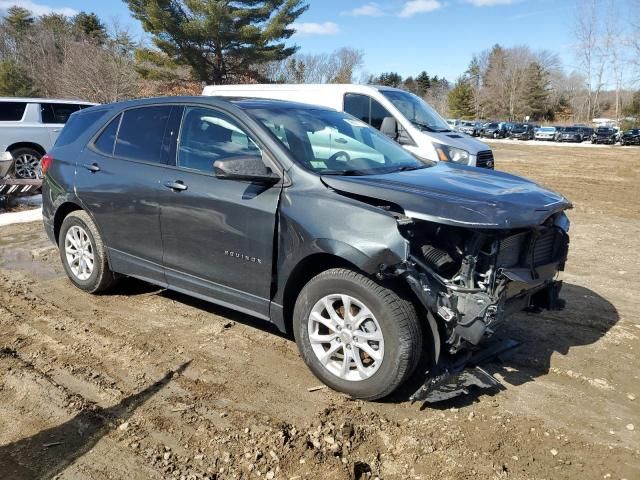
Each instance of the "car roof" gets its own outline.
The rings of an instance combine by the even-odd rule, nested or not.
[[[208,92],[223,91],[230,92],[237,91],[241,92],[262,91],[288,91],[292,90],[307,91],[330,91],[343,94],[348,92],[355,93],[366,93],[374,90],[381,91],[395,91],[409,93],[405,90],[393,87],[381,85],[358,84],[350,83],[338,83],[334,84],[239,84],[217,85],[206,85],[203,91],[203,95],[208,96]]]
[[[103,107],[112,108],[127,108],[139,106],[162,104],[182,104],[186,103],[207,105],[212,106],[233,105],[243,110],[252,109],[272,108],[287,109],[298,108],[333,111],[333,109],[327,107],[284,100],[244,97],[190,96],[172,96],[170,97],[157,97],[129,100],[106,105]]]
[[[87,105],[98,105],[97,103],[80,100],[70,99],[59,99],[43,98],[21,97],[0,97],[0,102],[14,102],[37,103],[69,103]]]

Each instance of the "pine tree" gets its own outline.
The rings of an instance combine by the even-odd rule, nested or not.
[[[395,72],[385,72],[376,77],[371,77],[368,83],[373,84],[394,87],[400,87],[402,84],[402,76]]]
[[[548,115],[549,111],[548,101],[550,93],[548,74],[546,70],[537,62],[532,62],[527,70],[527,86],[525,96],[525,101],[527,112],[531,119],[535,120],[539,120]]]
[[[73,17],[73,29],[77,38],[82,39],[92,39],[100,44],[104,44],[108,37],[106,28],[97,16],[96,14],[92,13],[81,12]]]
[[[6,96],[29,97],[36,96],[36,92],[32,81],[25,70],[17,61],[11,60],[5,60],[0,62],[0,96]]]
[[[416,94],[420,96],[424,96],[431,86],[431,80],[429,76],[426,71],[422,71],[415,79],[416,87]]]
[[[25,8],[17,6],[13,6],[8,9],[5,18],[5,20],[9,29],[10,33],[16,37],[20,37],[27,33],[34,23],[34,19],[30,11]]]
[[[449,93],[448,98],[449,109],[452,115],[457,118],[470,119],[474,118],[475,112],[474,97],[473,90],[467,78],[460,77],[456,82],[453,88]]]
[[[207,83],[216,84],[260,78],[257,67],[267,62],[284,60],[297,51],[297,46],[286,46],[284,40],[290,38],[295,31],[291,24],[309,7],[300,0],[238,0],[231,2],[224,0],[125,0],[134,17],[141,21],[143,28],[150,34],[156,47],[176,63],[188,65],[196,79]]]

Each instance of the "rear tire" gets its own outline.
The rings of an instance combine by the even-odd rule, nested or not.
[[[90,293],[99,293],[107,290],[117,282],[117,275],[111,271],[108,264],[106,250],[96,226],[90,216],[85,211],[73,211],[63,220],[59,235],[58,243],[61,260],[68,277],[75,286]]]
[[[422,331],[414,305],[390,289],[357,272],[345,269],[330,269],[316,276],[305,285],[297,299],[294,310],[294,335],[302,358],[317,378],[332,388],[360,399],[375,400],[389,395],[411,375],[419,361],[422,350]]]
[[[26,147],[21,147],[10,151],[14,159],[14,168],[16,177],[23,179],[32,179],[41,178],[42,176],[40,165],[42,155],[39,151]]]

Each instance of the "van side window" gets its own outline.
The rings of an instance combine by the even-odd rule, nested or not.
[[[124,112],[115,145],[114,156],[135,160],[162,163],[161,151],[166,127],[172,110],[172,105],[153,106],[130,109]]]
[[[344,111],[366,123],[370,123],[370,98],[366,95],[346,93],[344,97]]]
[[[94,142],[94,147],[100,152],[109,156],[113,155],[113,152],[115,140],[117,134],[120,121],[122,115],[118,115],[117,117],[112,120],[109,124],[102,132]]]
[[[27,104],[24,102],[0,102],[0,121],[20,121],[24,114]]]
[[[73,112],[80,110],[80,106],[77,104],[49,103],[43,103],[41,106],[41,110],[42,122],[45,124],[65,124]]]
[[[213,173],[213,163],[217,160],[240,156],[252,156],[261,157],[261,150],[234,120],[225,114],[211,109],[198,107],[187,107],[184,113],[178,148],[177,166],[210,173]]]
[[[371,101],[371,106],[370,115],[371,119],[369,123],[375,128],[379,130],[381,128],[382,122],[385,117],[391,117],[392,115],[378,102],[372,98]]]

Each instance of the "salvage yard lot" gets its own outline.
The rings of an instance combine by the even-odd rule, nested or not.
[[[494,147],[498,169],[524,175],[565,194],[574,202],[569,263],[563,275],[566,310],[536,315],[522,312],[503,333],[524,343],[510,359],[486,367],[506,385],[500,392],[473,391],[464,398],[433,407],[408,404],[406,391],[382,403],[357,402],[329,390],[309,388],[319,384],[299,358],[294,343],[249,317],[135,281],[126,281],[112,294],[94,297],[80,292],[66,280],[56,252],[48,243],[39,223],[0,227],[0,477],[81,479],[132,478],[386,478],[459,479],[463,478],[640,479],[640,359],[640,263],[637,252],[640,235],[640,148],[575,148],[495,142]]]

